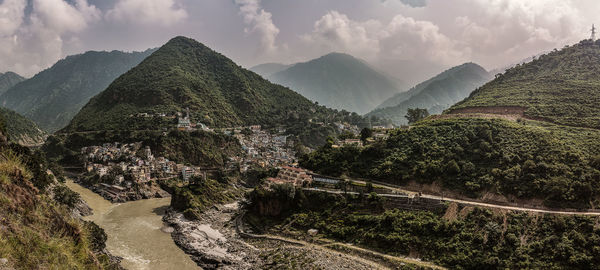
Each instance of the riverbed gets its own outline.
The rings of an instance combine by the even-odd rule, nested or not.
[[[117,204],[113,204],[99,195],[71,181],[67,181],[67,187],[80,194],[82,199],[93,209],[93,215],[83,218],[94,222],[104,229],[108,236],[107,245],[107,250],[112,254],[123,258],[121,266],[131,270],[176,269],[200,269],[197,265],[176,245],[162,220],[165,211],[170,203],[170,198],[150,199]]]

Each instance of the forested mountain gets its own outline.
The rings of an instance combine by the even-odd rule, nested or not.
[[[527,200],[536,199],[549,206],[558,207],[600,208],[600,188],[598,181],[600,174],[600,159],[598,155],[600,140],[600,130],[570,126],[598,127],[599,94],[600,46],[585,40],[579,44],[545,55],[534,61],[511,69],[472,93],[471,96],[442,115],[419,122],[409,129],[393,131],[388,139],[379,141],[361,149],[347,147],[335,149],[327,145],[304,157],[301,163],[308,168],[323,173],[335,175],[345,174],[360,177],[377,179],[398,184],[404,184],[414,181],[425,185],[432,184],[443,187],[451,193],[480,198],[486,194],[501,195],[507,202],[520,199]],[[520,108],[526,108],[524,117],[518,114],[523,112]]]
[[[529,118],[548,121],[565,125],[600,128],[600,41],[585,40],[577,44],[542,55],[533,61],[510,68],[503,74],[498,74],[496,78],[475,91],[463,101],[451,107],[449,111],[454,113],[475,111],[480,112],[492,112],[497,111],[495,107],[511,107],[509,113],[522,113]]]
[[[32,121],[13,111],[4,108],[0,108],[0,114],[5,122],[6,131],[6,135],[10,141],[24,145],[37,145],[43,143],[45,139],[47,134],[42,130]]]
[[[131,130],[171,128],[175,126],[172,119],[155,115],[162,113],[169,115],[189,109],[192,120],[202,122],[212,127],[227,127],[258,124],[268,127],[282,126],[288,128],[288,132],[312,140],[323,140],[329,133],[336,132],[332,121],[355,122],[362,120],[360,116],[346,112],[339,112],[317,105],[290,89],[271,83],[255,73],[242,68],[226,57],[214,51],[195,40],[183,37],[175,37],[137,66],[118,78],[104,91],[89,101],[64,130],[64,132],[110,130]],[[138,113],[147,113],[157,117],[137,117]],[[330,125],[322,124],[328,119]]]
[[[80,109],[94,96],[103,90],[116,78],[136,65],[153,52],[153,49],[142,52],[125,53],[120,51],[104,52],[92,51],[77,55],[69,56],[31,78],[13,87],[0,96],[0,105],[13,110],[33,120],[46,131],[53,132],[65,126]]]
[[[342,109],[362,114],[366,113],[404,87],[403,83],[377,71],[363,61],[346,54],[332,53],[307,62],[295,64],[288,68],[270,75],[265,72],[266,77],[273,82],[287,86],[309,99],[331,108]]]
[[[292,66],[293,65],[288,65],[277,63],[266,63],[264,64],[257,65],[255,66],[250,68],[250,70],[264,77],[264,78],[268,78],[272,75],[276,73],[284,70]]]
[[[367,114],[367,116],[375,116],[392,120],[395,124],[399,125],[408,123],[405,117],[408,108],[423,108],[428,110],[430,114],[438,114],[457,102],[462,100],[478,87],[492,79],[492,76],[482,67],[474,63],[466,63],[459,66],[454,67],[414,87],[406,92],[399,93],[384,102],[376,109]]]
[[[9,89],[18,83],[25,80],[26,79],[17,74],[13,72],[7,72],[5,73],[0,73],[0,95],[1,95]]]

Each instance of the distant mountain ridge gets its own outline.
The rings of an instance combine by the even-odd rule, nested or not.
[[[375,116],[392,120],[396,124],[407,124],[405,117],[406,113],[409,108],[425,108],[432,114],[438,114],[466,97],[475,89],[492,79],[492,75],[482,67],[474,63],[467,63],[451,68],[428,80],[419,84],[406,92],[399,93],[384,102],[365,116]]]
[[[386,99],[405,87],[404,83],[378,71],[364,61],[347,54],[337,53],[331,53],[304,63],[298,63],[280,71],[270,74],[266,72],[261,74],[271,81],[288,87],[309,99],[329,107],[363,114],[369,111]],[[259,72],[270,65],[253,67]],[[279,65],[274,67],[281,68],[284,66]]]
[[[8,72],[4,73],[0,73],[0,95],[1,95],[16,84],[25,80],[25,78],[13,72]]]
[[[146,50],[146,51],[129,53],[118,51],[105,52],[91,51],[82,54],[69,56],[59,61],[51,67],[20,83],[7,90],[4,94],[0,95],[0,105],[15,111],[33,120],[46,131],[53,132],[67,125],[72,118],[89,100],[107,87],[117,77],[138,64],[155,50]]]
[[[265,78],[267,78],[276,73],[284,70],[294,65],[289,65],[277,63],[266,63],[264,64],[260,64],[250,68],[249,70],[250,70],[264,77]]]

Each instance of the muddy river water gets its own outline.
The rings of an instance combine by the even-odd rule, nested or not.
[[[127,269],[133,270],[170,269],[200,269],[182,250],[178,248],[165,228],[162,217],[170,202],[170,198],[152,199],[124,203],[114,204],[89,190],[69,180],[66,185],[79,194],[93,210],[93,215],[83,218],[94,222],[104,229],[108,237],[107,248],[112,254],[123,258],[122,265]]]

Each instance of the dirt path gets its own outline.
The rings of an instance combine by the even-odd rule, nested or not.
[[[446,269],[437,265],[414,258],[393,256],[378,252],[358,247],[353,245],[342,243],[327,239],[328,240],[319,239],[315,242],[309,242],[277,235],[267,234],[262,234],[258,235],[245,232],[243,228],[242,222],[245,212],[241,212],[235,219],[236,232],[243,237],[253,239],[258,239],[270,241],[278,241],[282,243],[299,246],[311,250],[317,250],[321,252],[326,252],[334,254],[334,257],[341,257],[358,262],[369,267],[369,269],[392,269],[380,262],[387,261],[396,264],[410,264],[430,269]],[[341,249],[343,251],[337,251]]]

